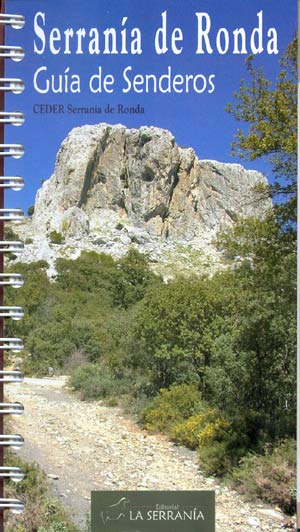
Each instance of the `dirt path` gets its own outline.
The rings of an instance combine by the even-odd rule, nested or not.
[[[7,386],[7,393],[10,400],[23,402],[25,409],[25,415],[14,418],[15,430],[24,436],[26,445],[21,454],[26,460],[37,461],[49,477],[55,493],[70,510],[75,522],[84,525],[90,509],[90,490],[128,489],[132,490],[161,489],[171,490],[182,489],[216,489],[217,511],[217,525],[216,532],[276,532],[293,529],[286,528],[284,516],[277,510],[258,504],[247,505],[235,492],[218,485],[214,479],[204,477],[198,469],[196,454],[183,448],[176,447],[163,437],[150,435],[142,430],[124,416],[120,409],[107,407],[98,402],[92,403],[81,402],[64,388],[65,377],[47,379],[25,379],[25,383],[19,387]]]

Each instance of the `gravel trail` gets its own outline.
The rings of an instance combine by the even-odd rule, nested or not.
[[[37,461],[49,477],[54,493],[70,511],[74,522],[83,526],[90,511],[90,490],[143,490],[212,489],[216,491],[216,513],[217,519],[216,532],[281,532],[294,529],[279,510],[258,503],[254,504],[245,503],[237,493],[225,487],[221,487],[215,479],[205,477],[199,469],[196,453],[174,445],[163,436],[151,435],[141,429],[118,408],[106,407],[100,402],[84,403],[65,388],[66,377],[46,379],[27,378],[21,386],[7,386],[6,391],[10,400],[23,402],[26,413],[22,416],[16,416],[13,421],[15,430],[25,437],[25,447],[20,453],[23,458],[30,461]]]

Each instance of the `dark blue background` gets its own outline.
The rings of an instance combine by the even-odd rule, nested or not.
[[[215,35],[219,27],[226,27],[229,32],[239,27],[246,27],[249,36],[257,23],[257,13],[262,9],[264,14],[264,46],[267,42],[266,31],[269,27],[275,27],[278,33],[279,55],[269,55],[265,52],[255,58],[255,64],[262,66],[267,76],[274,80],[278,71],[278,60],[295,34],[297,25],[297,1],[274,2],[269,0],[197,0],[151,0],[90,0],[86,2],[78,0],[47,1],[43,0],[7,0],[7,12],[25,14],[27,24],[23,30],[7,29],[7,44],[20,44],[25,48],[26,56],[22,63],[7,62],[6,76],[22,77],[26,84],[26,91],[20,96],[7,95],[6,110],[23,110],[27,118],[25,125],[18,128],[8,126],[6,130],[6,142],[23,142],[26,151],[23,159],[6,162],[6,175],[23,175],[27,186],[22,193],[7,193],[6,206],[20,206],[25,209],[34,202],[35,194],[42,180],[48,178],[53,171],[56,154],[62,141],[71,129],[76,126],[103,121],[122,123],[127,126],[153,125],[168,129],[173,133],[179,145],[193,147],[200,158],[219,160],[225,162],[241,162],[230,157],[231,143],[238,124],[223,108],[233,99],[233,92],[239,88],[241,78],[246,77],[245,55],[233,55],[231,51],[224,55],[214,54],[196,55],[197,20],[195,13],[201,11],[209,13],[212,23],[211,36]],[[75,29],[97,27],[101,36],[104,29],[110,26],[120,28],[123,15],[128,17],[127,28],[138,27],[142,30],[143,55],[76,55],[54,55],[46,51],[43,56],[35,54],[33,50],[34,32],[33,25],[34,15],[38,10],[46,13],[46,32],[57,26],[62,33],[68,26]],[[126,65],[132,65],[135,72],[143,74],[147,73],[164,74],[169,64],[176,74],[215,74],[215,91],[211,94],[134,94],[122,94],[121,87],[122,71]],[[76,106],[104,106],[108,103],[114,106],[120,103],[126,106],[140,103],[145,109],[145,115],[115,115],[108,118],[103,115],[35,115],[32,110],[33,103],[66,104],[70,103]],[[60,74],[69,66],[71,72],[80,74],[82,85],[81,94],[43,95],[37,93],[33,87],[33,73],[42,65],[47,65],[49,73]],[[180,27],[184,35],[182,55],[175,55],[171,52],[159,57],[154,51],[154,35],[161,22],[161,13],[167,9],[169,28]],[[92,95],[88,89],[88,80],[100,65],[117,79],[113,94]],[[269,173],[269,166],[260,160],[244,165]]]

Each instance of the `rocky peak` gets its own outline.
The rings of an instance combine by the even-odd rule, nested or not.
[[[251,214],[259,216],[267,205],[257,205],[251,192],[258,182],[265,182],[265,178],[258,172],[245,170],[241,165],[220,163],[216,161],[199,160],[192,148],[179,148],[171,132],[155,127],[144,126],[138,129],[129,129],[122,125],[101,124],[74,128],[63,142],[57,157],[54,173],[42,186],[37,194],[33,218],[24,228],[25,235],[33,239],[33,245],[29,246],[24,256],[25,261],[29,253],[36,258],[45,258],[45,249],[55,254],[49,243],[49,234],[55,230],[65,238],[62,248],[71,255],[78,253],[78,249],[97,249],[117,255],[125,253],[130,245],[136,245],[151,253],[163,248],[170,249],[179,243],[184,246],[191,246],[195,249],[207,250],[216,233],[232,224],[236,214],[243,216]]]

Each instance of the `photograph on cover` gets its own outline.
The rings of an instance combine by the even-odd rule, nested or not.
[[[24,512],[17,514],[6,512],[6,532],[166,531],[240,532],[296,530],[296,207],[297,111],[296,85],[297,45],[297,7],[295,1],[275,4],[265,0],[241,1],[173,0],[104,0],[47,2],[43,0],[6,0],[6,12],[25,15],[24,29],[6,28],[6,44],[21,46],[26,54],[22,61],[6,60],[6,77],[15,81],[5,97],[5,110],[24,113],[25,121],[20,127],[5,126],[5,143],[25,146],[23,157],[5,159],[5,175],[24,178],[23,189],[5,191],[6,209],[21,208],[25,217],[17,223],[5,222],[5,241],[18,242],[5,257],[5,272],[24,276],[24,286],[5,288],[5,305],[23,307],[24,319],[5,319],[5,337],[23,339],[24,350],[4,353],[6,369],[25,373],[24,383],[5,385],[6,401],[23,403],[24,414],[5,416],[6,434],[21,434],[25,442],[21,449],[5,451],[5,465],[19,467],[26,473],[22,482],[6,482],[6,497],[24,501]]]

